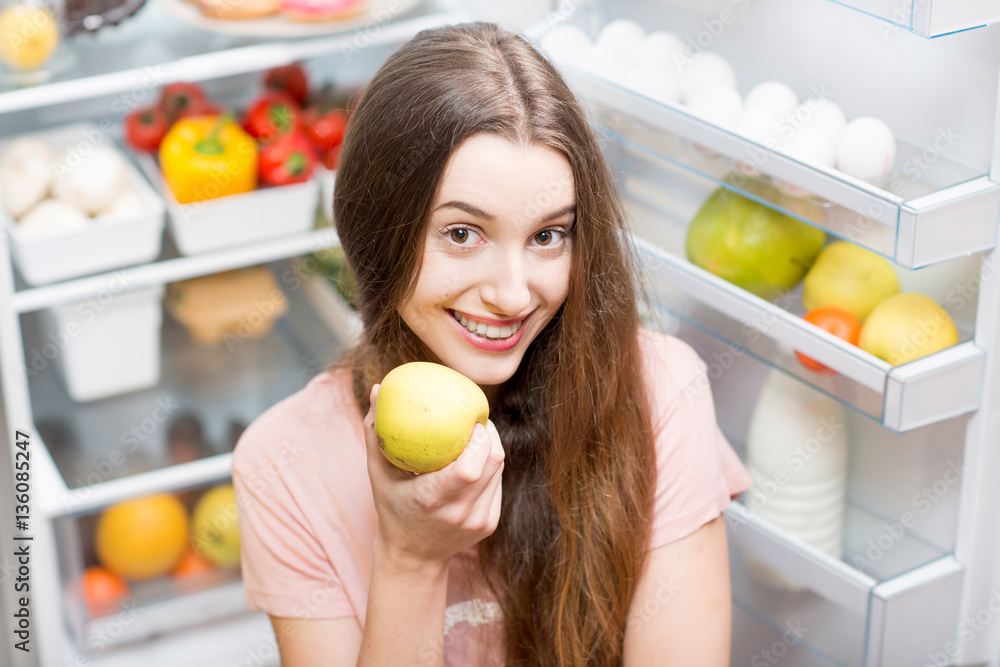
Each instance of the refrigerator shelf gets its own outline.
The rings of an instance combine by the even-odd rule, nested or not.
[[[11,301],[15,312],[24,313],[124,291],[163,285],[172,282],[299,256],[339,245],[339,240],[333,227],[328,226],[317,228],[304,233],[236,246],[195,256],[180,256],[167,237],[159,260],[150,263],[82,277],[55,284],[36,287],[23,286],[13,294]]]
[[[835,3],[886,22],[897,28],[906,30],[927,38],[939,37],[956,32],[978,28],[1000,20],[1000,9],[990,3],[979,2],[975,0],[953,0],[949,2],[924,2],[911,0],[909,3],[890,0],[830,0]]]
[[[975,411],[979,408],[986,353],[967,337],[955,346],[896,367],[810,324],[800,317],[645,241],[635,239],[646,271],[651,278],[651,295],[655,304],[674,320],[673,327],[690,326],[712,335],[726,344],[731,358],[747,354],[779,368],[877,421],[890,430],[904,432]],[[805,369],[792,354],[797,350],[836,371],[836,375],[821,375]],[[713,361],[725,371],[726,357]]]
[[[129,112],[139,102],[148,101],[159,87],[178,81],[198,82],[260,71],[302,60],[341,53],[350,61],[351,53],[372,46],[402,43],[424,29],[469,19],[467,12],[446,0],[434,0],[400,18],[345,33],[319,37],[279,41],[222,34],[194,29],[171,16],[156,3],[151,3],[136,17],[117,28],[117,42],[99,39],[74,41],[77,65],[48,84],[24,88],[0,87],[0,114],[41,108],[100,97],[121,94],[112,104],[112,110]]]
[[[162,378],[156,387],[84,404],[72,402],[60,378],[50,366],[28,380],[34,425],[43,443],[34,473],[48,479],[48,492],[38,498],[37,512],[48,517],[84,515],[125,499],[158,492],[172,492],[229,478],[231,466],[231,450],[243,428],[270,406],[293,393],[333,361],[346,342],[328,323],[353,313],[334,310],[320,298],[322,277],[303,274],[298,266],[286,261],[272,267],[278,276],[293,276],[295,281],[280,281],[288,302],[288,312],[260,339],[240,339],[209,348],[195,345],[184,328],[172,316],[164,315],[161,358]],[[194,417],[200,425],[206,450],[203,458],[175,464],[168,445],[170,426],[184,415]],[[45,336],[37,317],[29,314],[21,317],[28,349]],[[352,324],[344,323],[339,330],[350,332]]]
[[[996,247],[1000,213],[1000,186],[984,175],[940,157],[935,179],[915,180],[902,173],[891,174],[894,189],[905,197],[830,168],[803,162],[693,115],[680,106],[659,102],[567,63],[559,63],[565,77],[584,99],[593,100],[603,130],[614,138],[640,146],[689,171],[729,185],[732,189],[839,237],[868,248],[905,267],[918,268]],[[919,158],[922,148],[899,142],[897,166]],[[768,183],[747,174],[765,173]]]
[[[905,141],[898,141],[894,169],[878,187],[837,170],[790,157],[771,142],[766,145],[691,113],[684,105],[652,99],[619,81],[608,80],[580,62],[555,54],[550,56],[574,91],[592,109],[597,121],[618,134],[658,134],[661,141],[649,144],[683,167],[720,181],[731,175],[738,181],[761,172],[776,185],[769,193],[748,193],[809,223],[868,248],[908,268],[919,268],[997,246],[1000,185],[989,179],[989,162],[981,155],[971,160],[960,145],[961,126],[950,119],[963,117],[962,107],[943,104],[933,125],[916,127],[899,118],[902,112],[960,98],[958,92],[943,92],[961,81],[979,87],[996,84],[988,79],[972,82],[959,77],[929,79],[923,87],[912,86],[888,101],[875,94],[883,85],[865,81],[873,68],[855,58],[839,72],[826,64],[846,59],[842,53],[830,52],[839,30],[846,45],[856,32],[860,50],[874,42],[881,48],[887,40],[860,15],[843,11],[832,2],[794,8],[752,5],[714,8],[670,3],[653,6],[639,2],[609,2],[600,0],[561,7],[527,31],[537,45],[556,27],[575,26],[594,40],[605,25],[616,19],[631,19],[648,31],[673,30],[690,58],[706,51],[719,53],[733,65],[741,96],[758,82],[779,77],[804,97],[831,98],[854,118],[871,114],[886,120]],[[955,62],[955,68],[969,68],[951,52],[971,40],[931,45],[924,40],[906,39],[904,54],[915,63]],[[804,52],[786,75],[778,67],[815,42],[820,53]],[[789,114],[778,128],[782,135],[803,122]],[[850,84],[869,93],[853,99],[841,91]],[[802,21],[819,21],[831,27],[822,33],[815,25],[799,26]],[[847,0],[856,3],[889,5],[889,0]],[[986,109],[994,101],[989,97],[976,107]],[[993,123],[992,112],[984,120]]]
[[[845,557],[839,560],[794,538],[757,515],[743,503],[735,502],[726,511],[733,571],[734,635],[748,634],[747,642],[733,642],[746,654],[772,646],[776,633],[778,642],[787,629],[795,634],[788,650],[799,650],[804,658],[799,664],[866,666],[920,665],[927,655],[940,651],[954,638],[964,568],[951,554],[942,553],[911,535],[901,527],[897,533],[882,519],[848,502],[845,524]],[[792,591],[777,589],[757,579],[748,564],[747,556],[806,585],[808,590]]]

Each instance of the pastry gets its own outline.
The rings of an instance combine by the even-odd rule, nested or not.
[[[282,0],[196,0],[199,7],[204,15],[211,18],[221,20],[238,20],[253,19],[275,14],[281,9]]]
[[[366,0],[282,0],[282,13],[292,21],[305,22],[317,22],[343,20],[357,17],[363,15],[366,11]]]

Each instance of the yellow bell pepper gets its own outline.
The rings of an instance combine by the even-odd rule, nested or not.
[[[252,191],[256,188],[258,175],[258,151],[254,139],[232,121],[232,113],[219,116],[200,116],[179,119],[169,130],[160,145],[160,164],[165,180],[178,202],[183,204]]]

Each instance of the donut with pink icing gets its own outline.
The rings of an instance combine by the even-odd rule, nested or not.
[[[362,16],[366,10],[366,0],[282,0],[281,12],[290,20],[302,22],[316,22],[342,20]]]

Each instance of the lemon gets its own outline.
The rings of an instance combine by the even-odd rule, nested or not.
[[[955,345],[959,342],[959,335],[953,320],[943,308],[927,295],[908,291],[888,298],[878,305],[863,323],[858,344],[860,348],[888,362],[894,366],[909,362]]]
[[[0,14],[0,59],[12,67],[24,70],[30,70],[38,68],[48,60],[59,44],[59,32],[56,20],[47,10],[23,4],[15,4],[4,9]]]
[[[803,295],[803,305],[807,311],[826,306],[834,306],[846,310],[863,323],[877,305],[900,291],[899,280],[890,263],[882,257],[866,249],[849,242],[837,241],[823,249],[805,277]]]
[[[194,509],[191,528],[193,547],[212,564],[224,567],[234,567],[240,564],[240,536],[234,487],[231,483],[210,488],[199,500]]]

